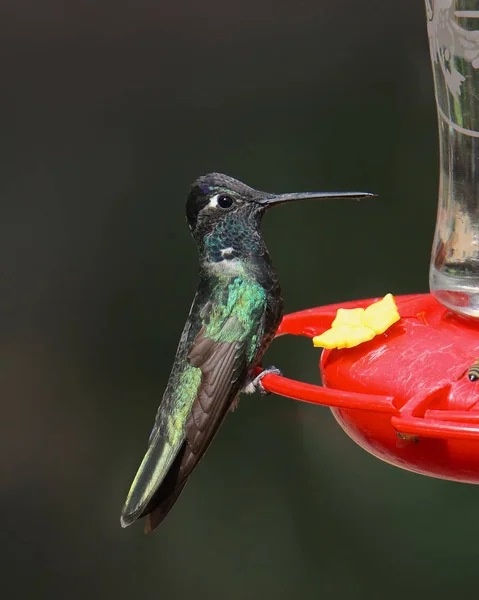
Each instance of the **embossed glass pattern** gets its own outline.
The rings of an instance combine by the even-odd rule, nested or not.
[[[437,221],[430,268],[430,286],[432,294],[445,306],[463,315],[479,318],[479,2],[470,0],[426,0],[427,26],[434,77],[439,126],[440,148],[440,176]]]

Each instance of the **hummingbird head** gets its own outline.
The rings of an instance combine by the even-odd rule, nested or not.
[[[205,254],[209,262],[215,263],[242,258],[256,253],[263,242],[259,229],[262,216],[271,207],[288,202],[305,199],[346,198],[360,198],[375,195],[361,192],[337,193],[294,193],[277,195],[256,190],[233,178],[219,173],[211,173],[197,179],[191,187],[186,204],[186,215],[189,227],[201,253]]]

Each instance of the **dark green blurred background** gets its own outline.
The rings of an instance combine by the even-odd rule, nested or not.
[[[184,221],[184,200],[191,180],[210,170],[224,171],[266,191],[365,190],[378,192],[380,198],[362,203],[310,203],[290,205],[269,213],[263,230],[279,273],[288,311],[354,298],[427,291],[429,255],[434,227],[438,179],[436,119],[423,2],[406,0],[264,2],[123,1],[3,0],[0,4],[1,224],[0,374],[2,406],[1,541],[0,549],[1,589],[6,599],[270,599],[311,598],[379,599],[476,597],[478,584],[479,492],[476,487],[425,478],[393,468],[366,454],[344,434],[327,410],[276,397],[243,397],[239,410],[229,417],[166,523],[152,536],[144,537],[140,525],[121,530],[119,511],[145,447],[196,283],[196,251]],[[318,382],[318,353],[306,339],[280,339],[264,361],[280,366],[287,375]]]

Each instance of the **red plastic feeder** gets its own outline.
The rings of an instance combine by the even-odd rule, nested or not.
[[[401,319],[380,335],[351,349],[323,351],[320,365],[324,387],[304,384],[273,375],[264,376],[263,383],[267,390],[296,399],[329,406],[340,425],[358,444],[379,458],[395,465],[418,473],[462,482],[479,483],[479,380],[471,381],[467,372],[479,357],[479,173],[476,148],[479,131],[479,79],[473,53],[464,51],[468,44],[456,41],[476,39],[479,34],[479,19],[470,19],[472,11],[456,10],[460,2],[432,2],[426,0],[427,29],[430,46],[439,126],[440,158],[440,177],[437,219],[430,266],[430,290],[445,306],[438,303],[431,294],[396,297],[396,303]],[[285,316],[279,332],[314,337],[329,329],[339,308],[366,308],[375,300],[365,300],[312,309]]]
[[[441,305],[430,294],[401,296],[395,298],[401,319],[382,334],[353,348],[323,351],[320,362],[323,387],[299,382],[276,375],[264,376],[263,385],[268,391],[302,401],[329,406],[340,425],[355,442],[380,459],[407,470],[439,478],[479,484],[479,381],[470,381],[467,371],[479,357],[479,323],[453,314]],[[330,328],[339,308],[364,308],[379,299],[369,299],[311,309],[285,316],[277,334],[303,335],[312,338]]]

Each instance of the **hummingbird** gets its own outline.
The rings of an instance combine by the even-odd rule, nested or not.
[[[241,392],[265,391],[260,380],[267,374],[280,372],[272,366],[255,376],[255,370],[275,335],[283,315],[283,301],[279,281],[260,231],[261,218],[271,208],[285,203],[307,199],[346,198],[360,198],[374,195],[362,192],[332,193],[290,193],[277,195],[256,190],[229,176],[218,173],[211,173],[198,178],[190,188],[186,203],[186,219],[199,253],[199,281],[189,314],[180,339],[173,365],[149,440],[147,450],[132,484],[121,514],[123,528],[146,516],[145,533],[149,533],[159,525],[175,503],[195,468],[207,449],[228,412],[235,409]]]

